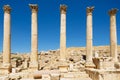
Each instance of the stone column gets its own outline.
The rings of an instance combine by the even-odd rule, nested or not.
[[[117,56],[118,56],[117,51],[117,38],[116,25],[116,14],[118,10],[117,9],[113,9],[109,11],[110,19],[110,54],[112,58],[113,56],[114,61],[117,62],[118,61]]]
[[[11,71],[11,32],[10,28],[11,24],[11,18],[10,13],[11,9],[9,5],[5,5],[3,8],[4,12],[4,32],[3,45],[3,66],[4,70],[7,70],[3,72],[7,73],[10,73]]]
[[[66,12],[67,8],[66,5],[60,5],[61,19],[60,27],[61,25],[60,29],[61,27],[60,32],[60,59],[64,61],[65,59],[66,61]]]
[[[31,59],[30,64],[30,68],[36,70],[38,70],[38,31],[37,30],[38,26],[37,19],[38,5],[34,4],[29,4],[30,8],[32,12],[31,17],[31,57],[30,61]]]
[[[87,25],[86,30],[87,28],[86,36],[87,34],[86,39],[87,39],[86,42],[86,67],[93,67],[94,65],[92,60],[93,54],[93,47],[92,49],[93,45],[92,40],[93,40],[92,35],[92,13],[94,9],[94,7],[87,7],[86,11],[87,15]]]

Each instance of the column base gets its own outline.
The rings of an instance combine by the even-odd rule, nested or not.
[[[68,72],[69,65],[68,64],[65,59],[61,59],[59,63],[59,64],[58,68],[60,72]]]
[[[39,67],[38,62],[30,62],[29,69],[33,71],[38,71]]]
[[[62,66],[58,66],[60,72],[68,72],[68,67],[70,66],[66,65],[60,65]]]
[[[5,74],[3,75],[8,74],[12,72],[12,65],[8,63],[3,63],[1,67],[0,68],[0,74]]]
[[[89,61],[90,62],[86,62],[85,65],[86,68],[95,68],[95,64],[93,62]]]

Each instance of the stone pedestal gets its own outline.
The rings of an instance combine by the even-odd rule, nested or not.
[[[93,41],[92,36],[92,12],[94,8],[95,7],[87,7],[87,11],[86,9],[87,15],[87,30],[86,34],[87,32],[86,41],[86,65],[85,66],[89,68],[89,67],[92,68],[96,66],[94,65],[92,60],[93,54],[93,49],[92,48],[93,46],[92,39]]]
[[[68,70],[69,66],[67,65],[62,65],[58,67],[60,72],[68,72]]]
[[[38,70],[39,69],[38,66],[38,35],[37,31],[38,33],[37,28],[38,27],[37,24],[38,26],[37,22],[37,18],[38,6],[35,4],[29,4],[30,7],[32,11],[32,13],[31,18],[32,16],[31,23],[32,21],[31,28],[31,52],[30,65],[30,69],[34,70]]]
[[[66,59],[67,54],[66,51],[66,5],[62,5],[60,6],[61,18],[61,22],[60,27],[61,25],[60,30],[60,60],[61,60],[65,61]]]
[[[50,74],[51,78],[51,80],[60,80],[60,74],[54,73],[55,74]]]
[[[0,68],[0,74],[4,74],[2,75],[8,74],[12,72],[12,68],[11,64],[6,63],[6,65],[4,62],[3,64]]]
[[[42,76],[42,80],[51,80],[51,78],[49,74],[43,74]]]
[[[39,65],[38,62],[30,62],[29,70],[30,69],[32,71],[37,71],[39,69]]]
[[[102,69],[104,70],[94,69],[86,69],[87,74],[89,74],[90,78],[93,80],[120,80],[120,70],[118,69],[113,70],[109,69],[110,70],[106,70]]]
[[[102,58],[98,57],[100,58],[93,58],[93,61],[96,66],[96,69],[107,69],[105,70],[110,69],[115,69],[114,64],[113,58],[111,57],[100,57]]]
[[[118,62],[117,55],[118,57],[117,50],[117,38],[116,25],[116,17],[117,9],[113,9],[109,11],[110,19],[110,52],[111,58],[112,56],[115,62]]]
[[[1,68],[0,67],[0,72],[2,72],[6,74],[10,73],[11,71],[11,59],[10,61],[11,57],[11,42],[10,44],[11,40],[10,37],[11,39],[11,32],[10,28],[11,22],[10,13],[11,9],[9,5],[5,5],[3,8],[4,12],[4,32],[3,45],[3,64]]]

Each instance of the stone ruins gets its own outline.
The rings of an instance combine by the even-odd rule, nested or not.
[[[65,5],[60,5],[60,12],[61,18],[60,16],[61,21],[60,26],[60,49],[56,50],[51,50],[47,52],[41,51],[43,52],[38,52],[38,27],[37,14],[39,9],[37,4],[29,4],[29,5],[31,12],[31,53],[21,54],[16,53],[16,54],[11,53],[11,25],[11,7],[8,5],[4,5],[3,9],[4,11],[4,25],[3,52],[1,56],[0,54],[0,80],[120,80],[120,46],[117,45],[116,18],[116,14],[118,10],[115,8],[112,9],[108,12],[110,17],[110,46],[93,46],[92,21],[92,16],[94,9],[94,7],[87,7],[86,10],[86,38],[86,47],[79,47],[75,48],[75,47],[70,48],[66,48],[66,20],[67,6]]]

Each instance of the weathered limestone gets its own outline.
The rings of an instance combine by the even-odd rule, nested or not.
[[[37,28],[38,28],[37,24],[38,26],[37,21],[37,15],[38,9],[38,5],[34,4],[29,4],[30,8],[32,12],[31,18],[32,17],[31,23],[32,21],[31,28],[31,32],[32,30],[31,35],[31,59],[29,60],[31,60],[30,64],[30,68],[34,70],[38,70],[38,33]]]
[[[94,7],[87,7],[87,11],[86,9],[87,15],[87,35],[86,40],[87,38],[86,45],[86,67],[94,67],[93,61],[92,60],[93,54],[92,50],[93,52],[92,45],[93,47],[92,40],[93,40],[92,37],[92,12],[94,9]]]
[[[118,57],[117,50],[117,38],[116,25],[116,14],[118,10],[117,9],[113,9],[109,11],[110,19],[110,54],[112,58],[113,56],[114,61],[117,62],[118,62],[117,55]]]
[[[51,80],[51,78],[49,74],[43,74],[42,76],[42,80]]]
[[[89,78],[89,75],[84,72],[69,72],[67,73],[61,73],[60,78],[60,80],[91,80],[93,79]]]
[[[113,58],[111,57],[100,57],[96,58],[93,58],[93,61],[96,66],[95,68],[98,69],[103,69],[108,70],[115,69],[114,64]]]
[[[9,76],[2,76],[1,78],[0,76],[0,80],[9,80]]]
[[[65,5],[60,5],[61,18],[61,22],[60,27],[61,25],[60,30],[60,65],[58,67],[61,72],[67,72],[68,70],[68,65],[66,61],[66,55],[67,57],[66,48],[66,14],[67,6]]]
[[[52,74],[50,74],[51,80],[60,80],[60,74],[54,73]]]
[[[3,45],[3,64],[1,69],[0,67],[0,70],[3,70],[0,72],[5,72],[2,74],[7,74],[11,72],[11,59],[10,61],[11,55],[11,32],[10,28],[11,24],[11,20],[10,13],[11,9],[9,5],[5,5],[3,8],[4,12],[4,32]]]
[[[65,65],[60,65],[62,66],[58,66],[60,72],[68,72],[68,70],[69,66]]]
[[[61,25],[60,23],[61,28],[60,31],[61,29],[60,34],[60,59],[62,60],[66,60],[66,54],[67,56],[66,51],[66,12],[67,8],[66,5],[60,5],[61,19]]]
[[[92,69],[88,68],[90,69],[86,69],[86,71],[89,75],[92,80],[120,80],[120,70],[119,69],[115,69],[114,71],[114,69],[110,70],[112,69],[106,70],[104,69],[100,70],[102,69],[98,70],[100,69]]]
[[[23,64],[23,66],[26,70],[29,66],[29,61],[30,60],[26,59]]]

